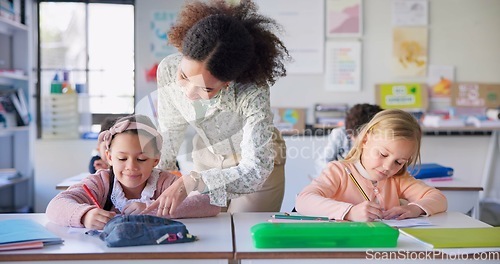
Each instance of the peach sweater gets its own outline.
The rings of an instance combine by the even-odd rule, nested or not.
[[[376,201],[383,206],[386,210],[400,205],[399,199],[405,199],[411,204],[415,204],[425,211],[427,216],[448,210],[447,209],[447,199],[440,191],[427,185],[421,181],[416,179],[407,173],[403,175],[390,177],[382,181],[377,182],[376,187],[370,180],[363,177],[358,170],[358,168],[364,170],[361,165],[355,166],[354,164],[337,161],[331,161],[320,175],[301,191],[296,200],[296,209],[299,214],[321,216],[326,216],[330,218],[339,220],[343,219],[352,206],[363,202],[364,198],[344,169],[344,165],[349,169],[371,201]]]
[[[88,176],[79,183],[73,185],[53,198],[48,205],[46,210],[46,214],[50,221],[63,226],[79,227],[83,227],[81,220],[84,214],[96,207],[91,200],[86,194],[82,186],[85,184],[96,194],[96,199],[102,207],[105,204],[109,190],[109,185],[110,175],[109,170],[100,170],[93,174]],[[209,195],[198,195],[188,196],[170,217],[175,218],[201,217],[216,216],[220,211],[220,207],[211,205],[209,199]],[[178,178],[176,176],[165,171],[161,171],[157,184],[155,193],[152,199],[155,199]],[[119,213],[115,207],[111,210]],[[151,214],[156,214],[156,209]]]

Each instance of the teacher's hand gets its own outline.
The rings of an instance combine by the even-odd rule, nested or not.
[[[157,216],[165,217],[166,216],[172,215],[176,208],[186,199],[187,195],[182,177],[180,177],[170,186],[165,190],[163,192],[158,198],[143,211],[142,210],[141,214],[147,214],[155,209],[159,209],[157,211]]]

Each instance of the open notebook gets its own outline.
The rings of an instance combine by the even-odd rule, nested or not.
[[[11,219],[0,221],[0,251],[9,250],[35,248],[40,248],[47,245],[60,244],[64,241],[63,240],[49,231],[42,225],[32,220],[26,219]]]

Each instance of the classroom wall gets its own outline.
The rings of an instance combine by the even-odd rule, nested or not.
[[[151,22],[154,11],[178,11],[184,2],[181,0],[171,0],[167,1],[161,0],[136,0],[135,3],[136,36],[135,41],[135,55],[136,73],[135,77],[136,87],[136,99],[139,100],[156,90],[156,82],[148,82],[146,79],[145,72],[155,63],[161,62],[151,54],[152,49],[151,44],[155,43],[152,35]]]
[[[500,0],[429,0],[429,64],[455,66],[455,73],[456,81],[477,81],[489,83],[500,83],[500,8]],[[363,3],[363,25],[364,33],[362,39],[362,90],[358,93],[325,91],[324,86],[323,74],[311,75],[290,75],[278,81],[271,91],[271,105],[278,107],[301,107],[308,108],[308,122],[313,123],[312,108],[315,103],[346,103],[353,104],[366,102],[375,103],[374,84],[385,82],[410,81],[426,81],[426,78],[405,78],[394,76],[392,72],[391,57],[392,47],[391,0],[364,1]]]
[[[456,81],[476,81],[488,83],[500,83],[500,12],[500,0],[429,0],[429,51],[428,58],[431,65],[448,65],[455,66],[455,73]],[[291,74],[277,81],[271,91],[271,106],[276,107],[296,107],[307,108],[307,123],[313,123],[312,107],[317,103],[344,103],[353,104],[366,102],[375,103],[374,84],[386,82],[426,81],[425,77],[398,77],[393,75],[390,62],[392,50],[391,0],[364,1],[363,3],[362,69],[362,90],[358,92],[338,92],[324,91],[324,74]],[[142,35],[136,38],[136,92],[137,98],[141,99],[155,89],[155,83],[146,82],[143,72],[155,61],[150,54],[151,37]],[[136,24],[137,34],[149,33],[151,13],[156,10],[175,10],[183,4],[182,0],[163,1],[159,0],[136,0]]]
[[[430,0],[429,49],[429,63],[439,65],[454,65],[456,69],[456,81],[476,81],[500,83],[500,6],[500,0]],[[277,107],[300,107],[309,108],[307,122],[312,123],[312,106],[316,103],[348,103],[375,102],[373,85],[380,82],[409,81],[425,81],[425,79],[399,78],[393,76],[389,62],[391,55],[391,0],[378,0],[376,1],[364,1],[364,27],[362,56],[363,60],[362,77],[363,88],[360,93],[337,92],[326,92],[323,87],[324,83],[322,74],[308,75],[290,75],[278,81],[271,91],[271,105]],[[50,199],[56,194],[55,185],[63,179],[86,171],[91,151],[96,145],[95,141],[83,140],[38,140],[35,144],[35,212],[43,212]],[[424,137],[422,149],[424,162],[439,162],[455,168],[457,175],[474,179],[481,182],[488,145],[491,139],[487,136]],[[182,4],[183,0],[136,0],[136,71],[136,98],[140,100],[155,88],[154,83],[147,83],[142,73],[152,61],[148,55],[150,38],[143,35],[149,28],[148,18],[153,10],[178,8]],[[287,161],[287,179],[294,177],[301,177],[309,171],[295,165],[310,161],[311,156],[290,158],[292,152],[287,152],[289,157]],[[307,138],[296,138],[297,142],[289,146],[308,145]],[[285,199],[292,200],[295,194],[287,194]],[[500,179],[500,171],[497,167],[495,178]]]

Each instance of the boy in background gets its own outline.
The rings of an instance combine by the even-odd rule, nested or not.
[[[96,150],[96,154],[92,156],[92,157],[89,164],[89,173],[94,174],[97,170],[102,169],[108,169],[109,167],[108,161],[107,161],[105,152],[106,148],[105,149],[105,144],[101,142],[102,143],[98,143]],[[107,117],[101,122],[101,126],[100,133],[104,131],[109,130],[114,124],[117,119],[116,117]]]
[[[332,130],[328,137],[327,145],[325,147],[323,151],[316,160],[316,169],[317,171],[316,176],[320,175],[322,171],[330,161],[341,160],[345,157],[350,150],[356,137],[363,126],[371,120],[373,116],[382,110],[379,105],[363,103],[364,104],[357,104],[353,106],[347,111],[345,119],[345,126],[336,128]]]

